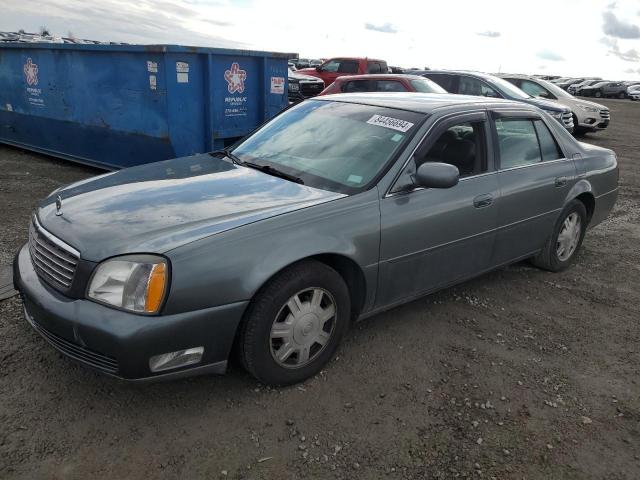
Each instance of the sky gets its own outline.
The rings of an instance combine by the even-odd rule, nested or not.
[[[76,37],[107,41],[153,44],[161,43],[261,50],[297,53],[305,58],[327,58],[337,56],[364,56],[383,59],[390,65],[405,67],[459,69],[532,74],[552,74],[564,76],[596,76],[612,80],[640,79],[640,0],[539,0],[532,2],[489,0],[459,0],[454,3],[405,0],[387,1],[325,0],[321,2],[257,0],[1,0],[0,31],[37,31],[44,25],[55,35],[66,36],[70,32]]]

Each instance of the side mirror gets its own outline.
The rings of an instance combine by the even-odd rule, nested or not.
[[[318,73],[322,72],[322,67],[323,66],[319,65],[315,67],[315,69]]]
[[[435,162],[424,162],[417,170],[415,176],[415,181],[419,186],[427,188],[450,188],[458,184],[460,174],[458,168],[450,164]]]

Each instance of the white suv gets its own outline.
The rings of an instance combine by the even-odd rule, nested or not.
[[[502,74],[502,78],[512,83],[530,95],[557,102],[571,109],[575,126],[574,131],[575,134],[581,134],[606,129],[610,122],[610,112],[608,108],[600,104],[576,98],[559,87],[547,81],[536,78],[523,75],[514,75]]]
[[[640,100],[640,84],[634,84],[636,85],[629,86],[627,89],[627,96],[632,100]]]

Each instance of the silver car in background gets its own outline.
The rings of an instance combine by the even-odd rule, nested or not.
[[[551,100],[569,108],[572,112],[574,124],[574,129],[573,133],[578,135],[605,129],[610,123],[611,117],[609,108],[597,103],[584,100],[577,98],[553,83],[543,80],[523,75],[513,75],[505,74],[500,76],[518,87],[529,95],[547,100]]]

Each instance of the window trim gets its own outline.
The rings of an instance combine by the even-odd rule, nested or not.
[[[383,196],[385,198],[410,194],[418,191],[425,190],[425,187],[416,187],[410,190],[394,192],[393,190],[404,171],[420,150],[430,148],[444,131],[454,124],[481,121],[485,122],[485,149],[487,165],[487,171],[475,175],[471,175],[460,179],[460,181],[464,181],[497,173],[498,169],[495,161],[494,140],[492,133],[491,117],[485,109],[481,109],[464,112],[455,112],[444,116],[434,121],[424,134],[396,174]]]

